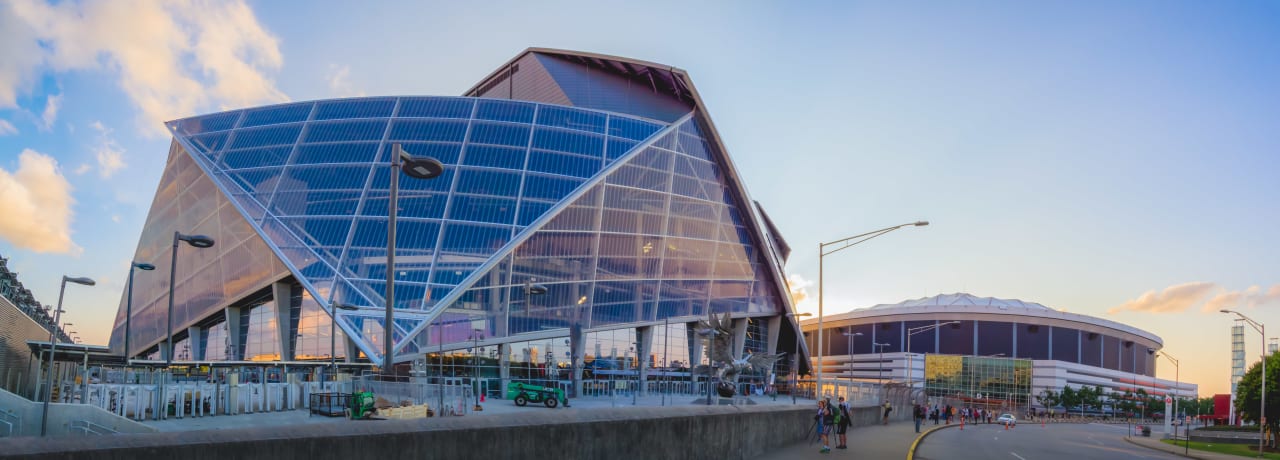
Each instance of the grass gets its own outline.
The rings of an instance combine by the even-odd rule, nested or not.
[[[1256,450],[1257,444],[1238,444],[1208,443],[1192,441],[1188,447],[1192,450],[1198,450],[1238,456],[1256,458]],[[1280,452],[1272,451],[1268,451],[1264,454],[1264,458],[1280,460]],[[1183,447],[1185,441],[1177,441],[1165,439],[1160,441],[1169,444]]]

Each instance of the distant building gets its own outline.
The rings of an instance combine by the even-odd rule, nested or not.
[[[8,266],[8,259],[0,258],[0,340],[0,372],[0,387],[7,391],[25,396],[33,396],[39,368],[27,344],[28,341],[48,342],[53,321],[48,312],[20,282],[17,273],[10,270]],[[59,329],[58,334],[58,342],[70,342],[71,338]]]
[[[992,399],[1019,407],[1037,406],[1035,396],[1045,389],[1059,391],[1064,387],[1101,386],[1105,393],[1143,390],[1157,396],[1197,397],[1197,384],[1155,378],[1156,354],[1163,346],[1162,340],[1154,334],[1114,321],[1051,309],[1038,303],[957,293],[921,298],[825,316],[823,377],[906,383],[933,396]],[[810,348],[816,356],[816,318],[802,322]],[[959,323],[932,328],[928,327],[954,321]]]

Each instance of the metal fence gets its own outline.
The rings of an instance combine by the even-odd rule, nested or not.
[[[0,426],[4,426],[5,430],[3,434],[4,437],[19,435],[21,434],[21,425],[22,427],[21,417],[16,412],[6,409],[0,409]]]
[[[103,435],[118,434],[118,432],[108,427],[85,420],[76,420],[69,423],[68,426],[69,431],[73,432],[78,432],[84,435]]]

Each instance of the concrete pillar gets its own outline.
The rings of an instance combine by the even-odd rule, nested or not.
[[[226,359],[230,361],[237,361],[242,359],[243,355],[243,342],[241,339],[241,309],[237,307],[228,307],[224,309],[225,320],[228,332],[227,335],[230,345],[230,354]]]
[[[649,365],[653,339],[653,326],[644,326],[636,328],[636,333],[637,341],[636,345],[639,376],[639,391],[642,396],[647,396],[647,387],[646,383],[648,379]]]
[[[510,378],[509,357],[511,344],[499,344],[499,370],[500,384],[499,391],[500,399],[506,399],[506,389]]]
[[[189,359],[193,361],[203,360],[204,358],[203,350],[204,348],[201,343],[201,328],[197,326],[193,326],[187,328],[188,338],[188,342],[190,349],[190,354]]]
[[[741,359],[745,348],[745,343],[748,321],[745,317],[731,320],[733,341],[731,343],[731,348],[734,359]]]
[[[293,347],[294,339],[292,331],[292,324],[290,311],[291,293],[291,283],[277,282],[272,284],[273,303],[277,320],[278,335],[278,343],[281,361],[293,361]]]
[[[571,372],[572,388],[569,397],[580,397],[580,390],[582,386],[582,380],[584,361],[583,353],[585,338],[585,334],[581,324],[572,324],[570,328]]]

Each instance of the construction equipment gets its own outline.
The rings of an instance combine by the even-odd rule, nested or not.
[[[515,404],[522,407],[531,402],[537,403],[541,402],[549,408],[555,408],[561,401],[568,402],[562,389],[555,389],[541,386],[518,382],[511,382],[508,386],[507,398],[514,400]]]

